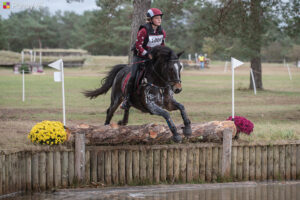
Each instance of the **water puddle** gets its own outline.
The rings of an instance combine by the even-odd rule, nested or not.
[[[23,195],[8,196],[0,198],[0,199],[17,200],[53,200],[51,199],[60,200],[196,200],[265,200],[295,200],[300,199],[300,182],[291,181],[289,182],[264,182],[258,183],[254,182],[232,183],[204,184],[165,185],[147,186],[105,188],[97,189],[69,189],[61,190],[51,193],[38,193]]]

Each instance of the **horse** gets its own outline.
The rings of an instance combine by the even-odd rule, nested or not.
[[[177,102],[173,97],[174,93],[177,94],[182,91],[181,80],[181,74],[182,66],[179,61],[179,58],[183,52],[176,54],[169,47],[163,46],[155,46],[151,51],[152,59],[146,60],[139,64],[144,70],[143,76],[141,79],[140,85],[134,91],[131,97],[130,96],[132,106],[137,109],[143,112],[161,116],[165,119],[173,135],[172,138],[175,142],[181,142],[182,138],[178,133],[169,113],[165,110],[171,111],[179,109],[184,123],[183,134],[187,137],[192,134],[191,123],[183,105]],[[126,83],[131,72],[131,68],[125,64],[120,64],[114,66],[108,73],[106,77],[102,79],[100,88],[93,90],[88,90],[83,92],[86,97],[92,99],[98,96],[107,93],[111,87],[111,103],[107,111],[105,125],[109,125],[114,113],[122,102],[124,98],[126,90]],[[125,109],[123,119],[118,122],[119,125],[127,125],[129,114],[129,109]]]

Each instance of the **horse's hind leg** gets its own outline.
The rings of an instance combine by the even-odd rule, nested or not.
[[[106,121],[105,120],[105,125],[109,125],[114,113],[118,107],[121,103],[122,99],[119,95],[118,97],[112,98],[112,100],[110,106],[107,110]]]
[[[127,125],[128,121],[129,113],[129,109],[125,109],[123,117],[123,119],[118,122],[118,125]]]

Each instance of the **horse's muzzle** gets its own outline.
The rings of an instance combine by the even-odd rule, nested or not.
[[[176,83],[172,88],[175,94],[176,93],[177,94],[181,92],[182,91],[182,87],[180,82],[178,83]]]

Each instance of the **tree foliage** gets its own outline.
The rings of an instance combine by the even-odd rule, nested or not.
[[[288,59],[295,59],[295,55],[299,54],[297,45],[300,45],[299,26],[299,1],[295,0],[283,1],[251,0],[240,1],[228,0],[224,1],[190,0],[156,0],[152,2],[152,7],[160,8],[164,13],[162,26],[167,33],[166,44],[178,52],[184,50],[186,54],[207,53],[211,59],[227,59],[231,56],[246,60],[257,54],[254,47],[259,47],[262,60],[271,60],[280,61],[284,57]],[[51,14],[48,9],[44,8],[37,10],[27,10],[11,14],[8,19],[0,19],[0,49],[19,51],[25,48],[83,48],[94,54],[117,55],[128,55],[130,40],[133,5],[131,0],[95,0],[99,9],[88,11],[81,15],[71,12],[58,12]],[[251,3],[259,1],[259,18],[253,20],[253,14],[251,14]],[[255,34],[261,37],[254,38]]]
[[[5,39],[5,31],[4,26],[3,22],[4,23],[0,15],[0,49],[4,49],[7,45]]]

